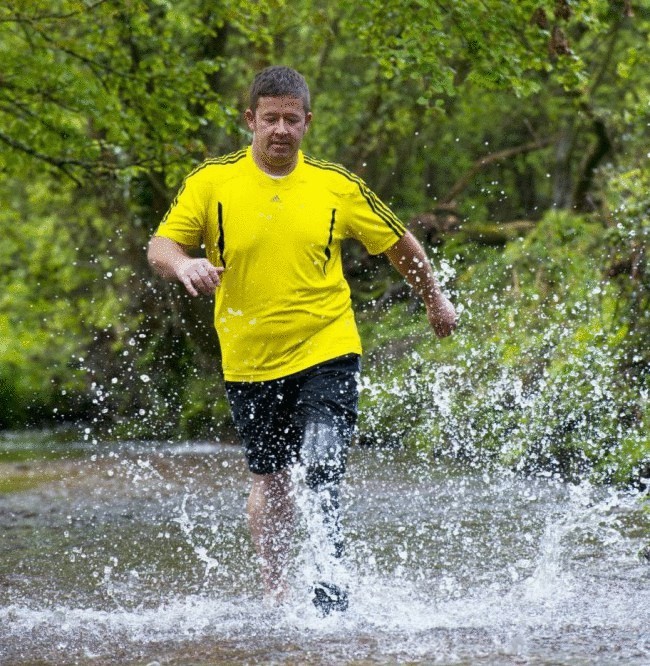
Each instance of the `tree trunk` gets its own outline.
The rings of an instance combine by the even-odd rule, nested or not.
[[[574,122],[572,119],[560,136],[556,144],[555,159],[555,166],[553,176],[553,183],[552,204],[554,208],[561,209],[571,208],[573,200],[572,193],[573,189],[572,184],[572,174],[571,165],[575,140]]]

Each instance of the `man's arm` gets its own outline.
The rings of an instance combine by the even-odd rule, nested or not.
[[[441,338],[450,335],[457,326],[457,317],[454,307],[441,291],[424,250],[413,234],[407,231],[401,239],[385,252],[390,262],[405,279],[418,295],[422,297],[426,307],[428,320],[436,335]]]
[[[214,266],[205,258],[194,258],[188,255],[183,246],[170,239],[160,236],[153,236],[149,243],[147,255],[149,263],[156,273],[168,280],[178,280],[184,285],[189,294],[196,297],[199,293],[211,296],[220,284],[220,278],[223,268]]]

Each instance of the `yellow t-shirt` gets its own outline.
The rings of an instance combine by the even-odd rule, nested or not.
[[[220,158],[208,160],[190,173],[156,232],[185,246],[196,247],[203,243],[209,260],[215,265],[224,267],[221,286],[217,289],[214,321],[221,347],[224,376],[227,381],[263,381],[282,377],[348,353],[361,353],[361,346],[351,306],[350,291],[342,270],[340,244],[345,237],[360,240],[372,255],[387,251],[406,231],[396,216],[369,190],[363,181],[340,166],[299,154],[296,168],[287,177],[272,178],[256,166],[250,147]]]

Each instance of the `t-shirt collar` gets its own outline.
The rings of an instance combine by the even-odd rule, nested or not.
[[[256,163],[252,154],[252,146],[249,146],[247,150],[247,157],[253,169],[257,175],[258,180],[263,183],[274,183],[281,185],[290,184],[298,178],[304,164],[304,155],[301,149],[298,152],[296,165],[291,172],[283,176],[272,176],[261,169]]]

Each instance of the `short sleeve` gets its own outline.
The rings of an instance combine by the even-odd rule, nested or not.
[[[362,243],[370,254],[379,254],[389,249],[405,234],[406,230],[403,224],[395,214],[367,186],[361,179],[355,178],[355,186],[352,191],[349,199],[348,218],[348,234]]]
[[[156,235],[168,238],[188,247],[198,247],[201,243],[205,232],[207,221],[207,204],[198,173],[193,173],[186,178],[165,216],[157,229]]]

